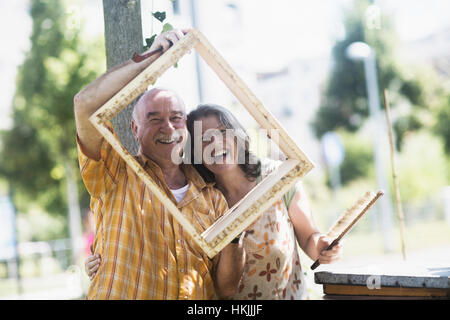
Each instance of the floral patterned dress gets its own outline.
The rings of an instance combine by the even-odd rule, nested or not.
[[[251,230],[247,230],[243,242],[247,255],[247,259],[241,284],[233,299],[240,300],[270,300],[307,299],[306,283],[302,272],[298,250],[298,246],[293,226],[290,219],[285,201],[281,199],[261,215]],[[277,163],[273,161],[264,161],[262,168],[262,178],[273,170]]]

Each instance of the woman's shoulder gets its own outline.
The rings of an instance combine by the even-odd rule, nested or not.
[[[259,182],[279,167],[283,162],[279,160],[276,160],[268,158],[262,158],[260,159],[261,163],[261,175],[259,178],[258,182]],[[302,187],[302,183],[300,179],[293,187],[289,189],[289,191],[284,194],[282,198],[287,208],[289,209],[290,204],[298,189]]]

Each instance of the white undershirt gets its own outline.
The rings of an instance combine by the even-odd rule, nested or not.
[[[183,187],[178,189],[170,189],[171,191],[178,203],[184,198],[188,190],[189,186],[189,184],[188,184]]]

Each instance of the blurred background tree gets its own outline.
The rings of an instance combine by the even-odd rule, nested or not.
[[[13,127],[9,130],[1,132],[1,141],[0,174],[14,190],[14,201],[19,211],[25,213],[36,207],[56,217],[67,217],[70,210],[79,216],[80,208],[89,208],[88,197],[79,178],[75,134],[75,124],[73,110],[73,96],[84,86],[97,77],[105,64],[103,41],[85,41],[80,35],[80,21],[67,10],[66,1],[52,0],[32,0],[30,4],[30,13],[32,20],[31,47],[18,71],[16,89],[12,104]],[[46,233],[52,238],[68,237],[68,223],[64,223],[59,231]],[[41,236],[32,240],[47,240]]]
[[[358,142],[347,133],[355,133],[362,130],[369,115],[364,67],[362,63],[352,60],[347,57],[346,51],[350,44],[357,42],[366,42],[376,54],[377,73],[380,91],[380,101],[383,101],[382,90],[386,88],[390,93],[390,104],[393,109],[402,104],[402,109],[393,111],[395,115],[393,125],[395,133],[397,150],[401,150],[406,136],[411,133],[423,130],[433,132],[444,144],[447,155],[450,155],[450,131],[449,127],[450,113],[449,109],[450,96],[449,91],[440,83],[433,70],[404,64],[399,58],[396,50],[398,41],[395,30],[393,17],[385,14],[381,14],[382,10],[374,13],[374,7],[369,0],[354,0],[344,12],[344,19],[345,37],[341,40],[337,41],[333,49],[333,66],[322,93],[320,105],[312,124],[312,128],[316,136],[320,138],[328,131],[339,131],[343,137],[344,144],[346,148],[346,156],[340,169],[342,183],[345,184],[359,178],[368,177],[372,174],[370,168],[373,162],[373,152],[368,148],[355,147]],[[359,145],[365,143],[360,140]],[[381,108],[384,113],[384,104]]]

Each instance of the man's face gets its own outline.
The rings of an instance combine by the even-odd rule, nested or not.
[[[181,154],[187,140],[186,118],[184,107],[177,97],[173,93],[166,91],[160,91],[156,93],[151,93],[141,99],[136,106],[138,119],[132,121],[132,125],[133,133],[140,145],[143,154],[154,161],[161,166],[173,164],[172,157]]]

